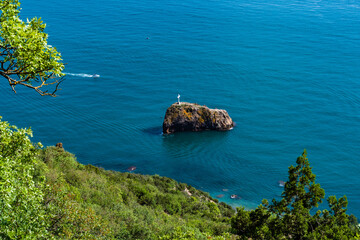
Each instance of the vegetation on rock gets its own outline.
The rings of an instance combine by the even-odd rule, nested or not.
[[[170,106],[167,110],[165,116],[163,124],[163,133],[170,133],[186,131],[218,130],[227,130],[231,129],[234,125],[233,121],[225,110],[215,109],[210,109],[207,107],[192,103],[187,103],[184,102],[180,103],[175,103]]]

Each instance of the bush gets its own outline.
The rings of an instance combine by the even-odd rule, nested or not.
[[[263,200],[263,204],[256,209],[248,212],[241,208],[237,208],[238,212],[231,222],[232,226],[233,232],[244,238],[261,239],[354,239],[359,232],[349,222],[349,217],[346,213],[347,200],[345,196],[338,199],[334,196],[330,196],[328,199],[330,210],[319,210],[313,215],[310,213],[321,203],[325,193],[319,184],[315,183],[315,175],[313,174],[305,151],[296,161],[297,165],[289,167],[289,179],[285,184],[284,190],[280,202],[273,199],[270,205],[267,200]]]
[[[34,168],[37,150],[30,141],[29,137],[33,135],[30,129],[19,129],[14,126],[10,126],[7,122],[2,122],[0,116],[0,214],[0,235],[2,239],[18,239],[26,237],[32,239],[45,239],[50,236],[47,230],[48,224],[47,217],[43,205],[44,193],[43,195],[44,184],[43,180],[38,175],[36,183],[34,180],[35,169]],[[39,174],[40,170],[36,173]]]

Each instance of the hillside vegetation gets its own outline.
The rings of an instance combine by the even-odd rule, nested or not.
[[[110,171],[93,166],[80,164],[72,154],[59,147],[48,147],[43,150],[41,144],[34,144],[30,141],[31,131],[26,129],[19,129],[0,120],[0,239],[191,239],[195,240],[200,239],[359,239],[359,230],[356,217],[346,214],[347,197],[337,199],[333,196],[328,199],[330,210],[324,210],[311,214],[324,197],[324,191],[316,182],[305,153],[298,158],[296,167],[289,167],[289,180],[285,184],[284,192],[280,201],[265,202],[256,209],[249,211],[239,207],[236,212],[231,207],[188,185],[165,177],[143,175]]]
[[[89,229],[93,236],[109,236],[120,239],[173,239],[173,233],[177,231],[198,239],[204,239],[208,236],[220,236],[230,230],[230,218],[235,212],[231,207],[225,204],[219,204],[206,193],[197,190],[190,186],[165,177],[107,171],[91,165],[83,165],[77,162],[73,155],[58,147],[48,147],[40,152],[39,158],[41,161],[38,167],[41,176],[45,176],[47,185],[51,186],[45,199],[56,207],[61,206],[53,212],[56,217],[52,218],[53,222],[51,231],[60,237],[69,233],[73,237]],[[80,212],[79,216],[72,216],[74,203]],[[187,188],[189,193],[185,192]]]
[[[90,165],[84,165],[77,162],[74,155],[58,147],[49,147],[42,149],[33,145],[30,141],[31,131],[14,127],[0,120],[0,185],[0,208],[1,212],[0,225],[1,237],[5,239],[42,239],[56,238],[61,239],[206,239],[211,236],[215,239],[231,238],[230,229],[230,218],[236,213],[231,207],[210,197],[208,193],[197,190],[190,186],[165,177],[134,174],[109,171]]]

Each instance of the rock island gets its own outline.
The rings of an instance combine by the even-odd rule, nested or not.
[[[235,125],[226,110],[218,109],[211,109],[205,106],[193,103],[182,102],[178,102],[173,104],[167,109],[164,120],[163,125],[163,133],[169,134],[170,133],[188,131],[216,130],[222,131],[229,130]]]

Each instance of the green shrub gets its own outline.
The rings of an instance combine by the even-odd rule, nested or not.
[[[34,168],[37,152],[37,150],[30,141],[29,137],[33,135],[30,129],[19,129],[14,126],[10,126],[7,122],[2,121],[0,116],[0,235],[2,239],[19,239],[23,238],[36,239],[45,239],[50,236],[47,230],[48,224],[47,217],[43,206],[44,192],[43,194],[44,184],[43,180],[39,175],[42,171],[38,169],[36,173]],[[37,182],[34,181],[35,172],[37,176]]]
[[[351,219],[346,213],[347,200],[345,196],[338,199],[334,196],[330,196],[328,199],[330,210],[318,210],[315,214],[311,214],[318,206],[324,197],[325,193],[319,184],[315,183],[315,175],[313,174],[305,150],[302,156],[298,157],[296,163],[298,165],[289,167],[289,179],[285,184],[281,200],[277,201],[273,199],[271,205],[266,199],[256,210],[246,211],[242,208],[238,208],[236,216],[232,218],[232,226],[233,232],[245,239],[249,238],[256,239],[354,239],[359,232],[357,229],[351,226],[349,219]]]

